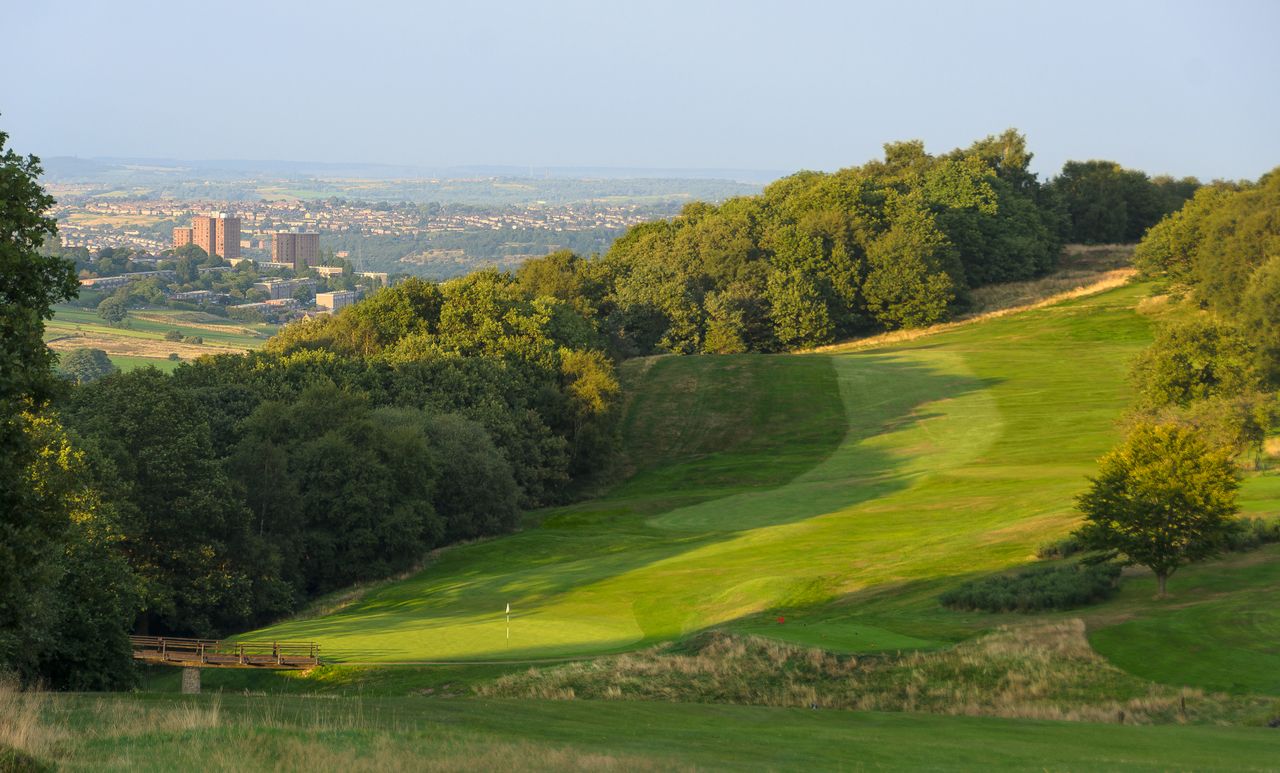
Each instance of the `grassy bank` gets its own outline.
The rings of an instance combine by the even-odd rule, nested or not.
[[[349,771],[446,770],[912,770],[1268,770],[1280,756],[1280,734],[1268,729],[1197,726],[1141,726],[762,707],[573,701],[310,698],[281,696],[204,695],[192,698],[145,696],[44,696],[19,709],[11,699],[5,708],[35,717],[21,743],[39,758],[67,770],[345,770]]]

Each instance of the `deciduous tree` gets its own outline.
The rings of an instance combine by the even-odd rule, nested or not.
[[[1230,450],[1210,445],[1194,429],[1176,424],[1141,424],[1136,426],[1121,445],[1100,460],[1098,476],[1091,479],[1090,489],[1077,500],[1086,520],[1078,533],[1084,543],[1094,549],[1118,551],[1134,563],[1150,568],[1157,577],[1160,597],[1166,594],[1167,579],[1182,565],[1217,553],[1236,512],[1236,496],[1240,478]]]

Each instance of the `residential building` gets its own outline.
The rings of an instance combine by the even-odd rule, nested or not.
[[[357,299],[357,293],[354,291],[334,291],[332,292],[317,293],[315,297],[316,306],[320,309],[335,312],[344,307],[355,303]]]
[[[313,279],[308,278],[296,279],[276,279],[272,278],[253,283],[252,288],[263,292],[272,300],[287,299],[292,298],[295,292],[302,287],[314,287],[315,283]]]
[[[240,218],[222,212],[207,216],[198,215],[193,218],[192,231],[192,242],[203,249],[211,256],[216,255],[228,260],[240,257]],[[175,242],[179,238],[175,229]]]
[[[164,280],[176,280],[176,273],[171,270],[158,270],[156,271],[132,272],[108,277],[88,278],[80,280],[80,286],[84,288],[107,289],[123,286],[135,281],[153,278]]]
[[[273,235],[272,254],[272,262],[291,263],[295,269],[315,265],[319,258],[319,234],[315,232],[306,232],[294,230],[287,232],[277,232]]]
[[[172,231],[172,245],[174,249],[180,248],[189,245],[193,243],[194,232],[192,227],[175,227]]]

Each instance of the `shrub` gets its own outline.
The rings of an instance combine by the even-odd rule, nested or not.
[[[203,340],[201,336],[189,336],[182,339],[184,343],[191,344],[199,345],[203,343]]]
[[[1255,549],[1269,543],[1280,542],[1280,521],[1269,523],[1260,518],[1251,518],[1239,518],[1226,535],[1224,547],[1229,551],[1245,551]]]
[[[1036,557],[1043,560],[1068,558],[1078,553],[1084,552],[1086,548],[1074,533],[1058,540],[1043,544],[1036,549]]]
[[[1007,575],[999,575],[966,583],[943,594],[940,600],[944,606],[958,610],[1001,612],[1013,611],[1026,612],[1067,609],[1103,600],[1112,595],[1118,587],[1121,565],[1110,562],[1087,564],[1081,563],[1064,566],[1038,567]]]
[[[0,743],[0,771],[7,773],[42,773],[55,769],[22,751]]]
[[[168,341],[181,341],[183,338],[182,332],[176,329],[168,330],[163,338]]]

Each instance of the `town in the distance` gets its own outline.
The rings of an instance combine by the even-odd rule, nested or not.
[[[152,282],[172,304],[215,305],[226,306],[230,315],[243,319],[281,322],[315,313],[331,313],[355,302],[370,290],[388,284],[387,272],[354,271],[344,254],[321,254],[319,232],[295,229],[270,233],[270,260],[256,261],[240,253],[243,247],[263,244],[264,239],[242,239],[242,218],[235,214],[221,212],[192,216],[192,225],[173,227],[171,247],[156,255],[119,248],[122,261],[114,261],[118,248],[99,248],[95,268],[107,271],[123,266],[131,270],[81,278],[81,288],[96,291],[111,290],[137,282]],[[254,279],[244,290],[245,278]]]

